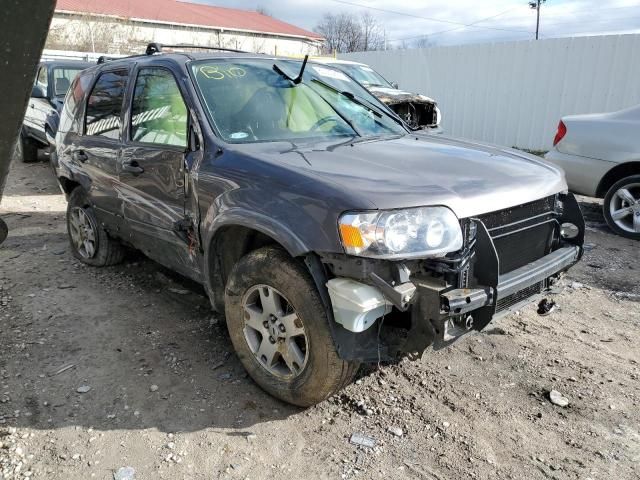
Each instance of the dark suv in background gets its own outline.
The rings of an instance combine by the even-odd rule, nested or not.
[[[534,155],[437,136],[413,134],[404,123],[358,83],[329,66],[246,53],[161,53],[154,43],[144,55],[110,61],[86,70],[75,79],[64,105],[56,141],[59,183],[68,198],[67,225],[72,251],[80,261],[97,266],[111,265],[123,259],[123,245],[133,246],[160,263],[204,285],[215,311],[224,312],[231,340],[239,359],[255,381],[274,396],[297,405],[310,405],[326,398],[350,382],[361,362],[392,361],[405,354],[421,354],[429,346],[444,347],[471,330],[481,330],[493,319],[545,293],[582,255],[584,224],[577,202],[568,192],[562,171]]]
[[[79,72],[95,64],[82,61],[66,60],[62,61],[45,61],[38,66],[37,73],[32,91],[25,114],[18,146],[19,155],[23,162],[37,161],[37,149],[44,148],[49,153],[57,131],[59,120],[59,113],[62,107],[65,96],[73,80]]]

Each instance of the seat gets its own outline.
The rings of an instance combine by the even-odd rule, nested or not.
[[[286,115],[286,106],[284,100],[271,88],[264,87],[255,92],[254,94],[245,105],[238,113],[236,118],[238,125],[241,129],[249,126],[256,137],[267,139],[277,137],[277,134],[282,131]]]
[[[56,94],[62,94],[67,92],[70,86],[70,82],[68,78],[64,77],[62,77],[55,80],[55,90]]]

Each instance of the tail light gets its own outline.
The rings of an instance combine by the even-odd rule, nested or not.
[[[553,142],[553,146],[555,146],[563,139],[567,132],[567,129],[565,125],[562,120],[561,120],[558,125],[557,133],[556,134]]]

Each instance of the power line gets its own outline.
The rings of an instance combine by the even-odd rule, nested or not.
[[[494,15],[477,20],[468,24],[463,24],[458,27],[435,32],[431,33],[408,37],[404,37],[393,39],[388,40],[391,41],[397,41],[414,39],[427,37],[431,37],[442,34],[463,29],[469,27],[476,26],[476,24],[489,20],[508,13],[521,8],[519,7],[515,7]],[[528,31],[522,31],[522,33],[526,33],[528,34],[533,33]]]
[[[404,16],[414,18],[460,26],[466,27],[471,26],[462,22],[458,22],[420,15],[397,11],[395,10],[385,9],[343,0],[330,0],[333,2],[357,7],[372,10]],[[528,33],[534,33],[526,30],[507,29],[495,27],[470,25],[475,28],[479,28],[502,31]]]

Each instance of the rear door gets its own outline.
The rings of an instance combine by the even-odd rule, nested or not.
[[[120,194],[123,204],[124,219],[131,232],[134,245],[152,258],[189,276],[193,276],[193,269],[197,264],[192,234],[185,224],[185,157],[187,150],[188,112],[183,94],[171,70],[160,66],[140,66],[132,77],[130,110],[127,116],[124,145],[119,168]]]
[[[84,172],[91,179],[90,197],[94,205],[97,217],[106,226],[108,231],[120,236],[122,214],[120,195],[118,191],[118,169],[122,148],[123,102],[129,75],[127,69],[104,70],[99,74],[86,101],[84,134],[78,137],[73,146],[73,151],[68,152],[73,165]]]

